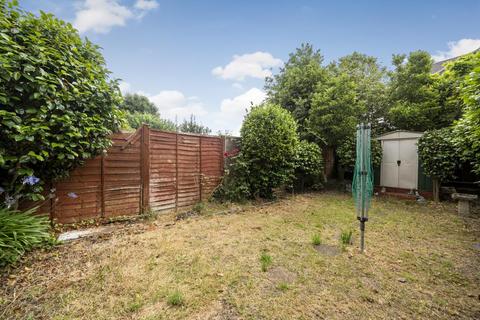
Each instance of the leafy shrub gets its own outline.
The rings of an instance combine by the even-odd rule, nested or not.
[[[9,197],[21,195],[17,189],[23,186],[23,195],[32,200],[40,200],[42,188],[49,180],[66,176],[71,169],[106,149],[111,142],[108,136],[122,125],[122,111],[117,107],[122,101],[117,81],[109,78],[110,73],[105,65],[105,61],[98,47],[87,39],[83,40],[72,25],[43,12],[38,16],[23,11],[13,4],[9,4],[4,0],[0,0],[0,103],[1,107],[0,114],[0,186],[5,192],[0,197]],[[34,175],[41,180],[34,190],[22,184],[25,177]]]
[[[255,107],[253,107],[245,119],[242,126],[241,131],[242,140],[241,145],[241,157],[245,161],[248,173],[247,180],[252,195],[267,198],[273,198],[273,189],[278,187],[290,181],[293,177],[295,166],[295,158],[298,141],[298,137],[296,131],[297,126],[295,121],[291,114],[286,110],[277,105],[268,103]]]
[[[202,213],[205,209],[205,204],[202,202],[198,202],[193,206],[192,211],[196,212],[198,214],[202,214]]]
[[[4,266],[15,262],[26,252],[42,245],[51,243],[53,238],[49,232],[49,222],[48,218],[34,215],[35,208],[24,212],[21,212],[4,208],[0,208],[0,266]]]
[[[144,124],[148,124],[152,129],[155,129],[169,131],[176,131],[175,123],[167,119],[163,119],[159,116],[155,114],[147,113],[127,113],[126,118],[128,125],[132,128],[136,129],[140,127]]]
[[[227,166],[225,170],[222,182],[215,190],[213,193],[213,198],[221,201],[242,202],[251,197],[250,188],[247,179],[248,173],[249,175],[247,164],[243,159],[241,155],[237,155],[227,162]]]
[[[271,264],[272,264],[272,257],[265,252],[263,252],[260,257],[261,269],[264,272],[266,272]]]
[[[352,244],[352,239],[353,231],[351,230],[347,231],[342,231],[340,236],[340,240],[343,246],[344,245],[348,245]]]
[[[418,142],[418,150],[419,158],[426,175],[432,177],[434,184],[434,200],[439,201],[439,190],[441,182],[453,178],[456,167],[457,168],[459,161],[459,157],[453,142],[453,136],[451,128],[445,128],[441,129],[435,130],[425,132]]]
[[[339,146],[336,151],[338,156],[340,165],[344,168],[350,171],[354,171],[356,156],[356,136],[348,136]],[[373,167],[381,165],[382,156],[382,152],[381,143],[377,140],[371,139],[371,157]]]
[[[295,158],[295,184],[303,191],[305,187],[318,187],[323,179],[323,171],[324,169],[323,158],[321,150],[317,144],[302,140],[298,145]]]

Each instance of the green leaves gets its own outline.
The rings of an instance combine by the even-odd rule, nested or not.
[[[302,192],[305,187],[314,187],[319,185],[323,180],[323,172],[324,166],[322,153],[320,148],[317,144],[302,140],[297,146],[295,158],[295,185],[301,185]]]
[[[133,113],[127,111],[126,116],[127,122],[130,127],[136,129],[142,126],[142,124],[148,124],[151,128],[161,130],[171,131],[175,131],[176,129],[175,123],[169,120],[160,118],[160,116],[156,114],[146,113],[133,112]]]
[[[0,103],[2,104],[0,112],[0,150],[2,154],[0,162],[0,185],[5,191],[0,197],[7,195],[14,195],[21,189],[21,193],[33,200],[40,199],[41,188],[18,188],[24,176],[33,174],[41,179],[41,185],[65,176],[69,171],[87,158],[98,154],[110,145],[109,135],[119,129],[122,122],[123,113],[116,107],[122,102],[117,82],[109,78],[110,73],[98,48],[86,40],[82,40],[75,29],[69,24],[57,19],[52,14],[41,14],[39,17],[21,10],[15,5],[6,5],[5,0],[0,0]]]
[[[271,104],[264,104],[264,105],[253,107],[244,120],[241,130],[242,141],[241,150],[242,157],[246,163],[249,172],[248,181],[252,195],[270,198],[273,196],[273,189],[291,180],[294,172],[295,164],[295,157],[298,143],[297,128],[296,122],[289,112],[277,105]]]
[[[427,175],[434,178],[444,181],[454,178],[455,169],[458,167],[459,161],[458,153],[453,142],[452,130],[449,128],[443,128],[443,129],[428,131],[418,140],[418,147],[419,159]]]
[[[36,208],[23,212],[14,211],[4,208],[0,208],[0,267],[13,263],[19,259],[25,252],[37,247],[52,241],[53,236],[49,232],[50,227],[48,218],[39,216],[34,214]]]
[[[339,146],[336,151],[340,163],[342,167],[353,172],[355,164],[356,156],[356,137],[352,134],[343,141]],[[371,142],[371,157],[373,167],[381,165],[382,155],[382,151],[381,144],[378,140],[372,139]]]

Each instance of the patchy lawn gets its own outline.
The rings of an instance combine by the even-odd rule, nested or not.
[[[298,196],[259,208],[250,208],[231,214],[207,214],[174,222],[173,215],[164,215],[153,221],[121,226],[112,234],[67,243],[49,252],[31,254],[22,266],[2,278],[0,293],[0,318],[51,319],[355,319],[361,318],[382,319],[422,319],[480,318],[480,220],[457,217],[453,205],[432,206],[394,200],[375,200],[367,223],[366,254],[358,253],[358,223],[354,218],[353,203],[349,196],[326,193]],[[341,245],[340,232],[353,230],[353,245]]]

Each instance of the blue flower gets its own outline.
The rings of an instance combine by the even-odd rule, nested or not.
[[[72,192],[71,192],[67,194],[68,196],[69,197],[73,199],[78,198],[78,195],[76,193]]]
[[[27,184],[32,186],[36,184],[40,181],[40,179],[34,176],[28,176],[24,178],[23,183],[23,184]]]

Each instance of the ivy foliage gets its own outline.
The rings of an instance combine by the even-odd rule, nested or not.
[[[275,104],[267,103],[256,107],[253,107],[245,119],[242,126],[241,131],[242,140],[241,145],[241,156],[246,163],[247,170],[250,173],[247,178],[252,196],[259,196],[265,198],[272,198],[274,189],[292,180],[295,168],[295,158],[298,144],[297,127],[296,123],[290,112]]]
[[[345,139],[336,150],[340,165],[346,170],[353,171],[355,166],[356,154],[356,137],[352,135]],[[377,140],[371,139],[371,153],[372,165],[375,167],[381,165],[382,156],[382,152],[381,143]]]
[[[441,182],[453,178],[455,170],[460,162],[453,141],[453,136],[451,128],[441,128],[443,129],[434,130],[425,132],[418,142],[418,149],[419,159],[427,175]]]
[[[303,191],[305,187],[310,188],[317,189],[321,187],[321,182],[323,182],[323,173],[324,167],[323,158],[321,150],[317,144],[303,140],[301,140],[298,145],[295,157],[295,183],[296,187]]]
[[[15,4],[0,0],[0,172],[1,196],[18,198],[21,192],[27,194],[31,200],[41,200],[41,186],[50,180],[65,176],[71,169],[106,149],[110,144],[109,135],[121,126],[122,112],[116,107],[122,102],[117,81],[111,80],[99,47],[87,40],[82,40],[75,29],[70,25],[52,15],[41,12],[38,16],[20,10]],[[25,184],[27,177],[35,175],[41,180],[34,184]]]

